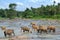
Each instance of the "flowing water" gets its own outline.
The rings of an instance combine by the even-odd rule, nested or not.
[[[24,35],[30,37],[31,39],[29,40],[60,40],[60,27],[59,29],[60,23],[59,22],[51,21],[38,20],[20,20],[16,21],[8,21],[0,22],[0,26],[1,27],[2,26],[6,26],[8,30],[9,29],[14,29],[15,34],[16,36],[20,35]],[[52,25],[56,26],[56,33],[52,33],[46,34],[45,33],[43,34],[37,33],[35,30],[34,32],[32,28],[30,24],[32,22],[36,22],[37,25],[44,25],[49,26],[47,25]],[[20,28],[22,26],[28,26],[30,29],[31,27],[31,29],[33,32],[32,33],[28,33],[28,32],[23,33]],[[5,38],[4,35],[3,31],[1,29],[0,27],[0,29],[0,38]]]

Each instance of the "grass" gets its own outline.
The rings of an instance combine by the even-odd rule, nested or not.
[[[60,18],[56,18],[52,17],[48,18],[48,17],[37,16],[37,17],[30,18],[30,19],[39,20],[48,20],[46,19],[53,20],[60,20]]]
[[[0,20],[4,20],[5,18],[0,17]]]
[[[4,18],[0,17],[0,20],[7,20],[9,18]]]
[[[36,16],[31,18],[24,18],[27,19],[39,20],[49,20],[47,19],[52,20],[60,20],[60,18],[59,18],[55,16],[50,17],[46,16]],[[0,20],[5,20],[9,18],[4,18],[0,17]],[[20,17],[14,17],[18,19],[18,18],[22,18]]]

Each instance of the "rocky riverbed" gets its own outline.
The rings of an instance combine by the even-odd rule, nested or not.
[[[16,36],[9,38],[5,38],[2,30],[0,28],[0,40],[60,40],[60,20],[37,20],[25,19],[14,19],[12,20],[0,20],[0,26],[5,26],[9,29],[14,29],[15,34]],[[27,26],[32,29],[31,25],[29,24],[32,22],[34,22],[38,25],[45,25],[46,27],[50,25],[52,25],[56,26],[56,32],[54,33],[44,34],[40,34],[32,30],[33,32],[34,33],[30,33],[26,32],[26,33],[21,32],[20,27],[23,26]]]

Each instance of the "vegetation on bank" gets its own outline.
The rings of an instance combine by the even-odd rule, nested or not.
[[[0,19],[3,18],[8,18],[12,19],[17,17],[18,18],[24,18],[37,19],[47,18],[48,20],[48,18],[53,19],[60,19],[60,4],[59,2],[56,6],[55,4],[56,2],[54,0],[53,5],[46,5],[48,6],[41,5],[41,7],[37,8],[35,8],[31,7],[31,9],[27,8],[26,9],[25,11],[17,11],[16,8],[17,4],[13,3],[9,4],[9,9],[0,9]]]

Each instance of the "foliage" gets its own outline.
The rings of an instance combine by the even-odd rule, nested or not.
[[[37,8],[35,8],[31,7],[31,9],[27,8],[26,9],[25,11],[19,11],[15,10],[17,5],[15,3],[9,4],[9,9],[0,9],[0,17],[5,18],[10,18],[11,19],[16,17],[23,18],[54,18],[59,19],[60,17],[60,3],[57,4],[59,5],[55,5],[55,1],[54,0],[53,5],[46,5],[48,6],[41,5],[41,7]]]

